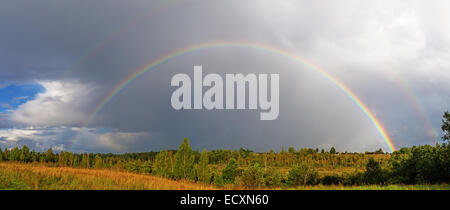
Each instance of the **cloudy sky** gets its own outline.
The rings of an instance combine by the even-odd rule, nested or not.
[[[86,124],[90,115],[114,87],[142,66],[180,48],[208,42],[250,42],[274,47],[297,55],[320,67],[347,86],[363,101],[384,127],[397,147],[434,143],[441,136],[440,125],[443,112],[450,109],[450,19],[449,1],[355,1],[297,1],[126,1],[104,0],[93,1],[21,0],[3,0],[0,4],[0,149],[26,145],[40,151],[50,148],[80,152],[137,152],[176,148],[184,137],[189,137],[194,149],[233,149],[244,147],[257,151],[280,150],[282,146],[325,148],[334,146],[341,151],[372,151],[379,148],[388,149],[372,122],[345,93],[312,68],[289,57],[254,48],[234,46],[200,50],[173,58],[142,75],[129,84],[115,96]],[[169,85],[172,76],[179,73],[193,74],[193,65],[203,65],[203,73],[256,73],[280,73],[280,113],[277,120],[260,122],[258,110],[184,111],[174,110],[169,101],[174,88]]]

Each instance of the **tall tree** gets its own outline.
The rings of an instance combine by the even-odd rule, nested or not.
[[[173,173],[173,167],[172,158],[172,154],[168,151],[161,151],[156,155],[155,160],[153,166],[153,170],[152,172],[156,175],[164,177],[171,177]]]
[[[29,148],[25,145],[24,145],[21,150],[20,159],[21,162],[29,162],[30,157],[30,153]]]
[[[64,152],[62,151],[61,150],[58,156],[58,165],[61,166],[65,166],[64,159]]]
[[[211,177],[208,165],[209,163],[209,158],[206,149],[204,149],[201,154],[198,166],[198,180],[202,182],[209,182]]]
[[[336,154],[336,149],[333,147],[331,147],[330,152],[330,154]]]
[[[54,160],[54,156],[53,152],[51,148],[49,148],[46,153],[46,161],[49,162],[53,162]]]
[[[450,141],[450,114],[448,111],[444,113],[443,118],[445,118],[441,121],[443,122],[442,127],[441,127],[444,133],[444,136],[441,138],[444,140]]]
[[[234,183],[236,175],[237,175],[237,170],[238,166],[237,162],[235,158],[231,158],[228,163],[226,167],[222,170],[222,174],[223,180],[226,184]]]
[[[192,177],[194,173],[195,175],[194,166],[194,157],[191,146],[190,146],[188,138],[185,138],[180,145],[175,155],[174,176],[174,178],[178,179],[185,178],[194,178],[196,177]]]
[[[103,161],[101,157],[97,154],[95,157],[94,166],[94,168],[103,168]]]

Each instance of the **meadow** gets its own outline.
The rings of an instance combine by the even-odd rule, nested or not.
[[[64,167],[52,167],[41,164],[36,164],[12,163],[0,162],[0,189],[5,190],[204,190],[215,189],[213,186],[194,182],[186,180],[171,180],[150,175],[138,174],[108,169],[91,169]]]
[[[49,166],[45,164],[35,163],[0,162],[0,189],[3,190],[203,190],[232,189],[247,189],[229,185],[219,188],[209,184],[200,183],[187,180],[173,180],[159,177],[147,174],[139,174],[111,169],[92,169],[65,167],[59,167]],[[374,185],[354,186],[332,185],[327,186],[323,185],[307,186],[301,186],[293,188],[260,188],[263,189],[272,189],[279,190],[283,189],[294,190],[450,190],[450,185],[446,184],[438,185],[390,185],[384,186]]]
[[[31,151],[27,146],[0,149],[0,189],[37,190],[196,190],[219,189],[283,189],[308,190],[449,190],[450,176],[450,145],[446,143],[442,144],[405,147],[391,153],[380,150],[360,153],[352,152],[338,152],[333,146],[328,150],[316,148],[299,148],[289,147],[286,152],[283,146],[281,151],[256,152],[242,148],[238,150],[204,150],[200,152],[191,148],[188,138],[184,138],[177,150],[164,150],[156,152],[126,153],[122,154],[102,153],[76,153],[68,151],[53,152],[51,148],[44,152]],[[442,129],[450,133],[450,114],[446,113],[447,118]],[[450,141],[450,134],[442,139]]]

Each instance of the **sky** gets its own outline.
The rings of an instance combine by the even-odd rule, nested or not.
[[[67,1],[45,0],[40,1],[6,0],[0,3],[0,149],[26,145],[38,151],[49,149],[79,152],[142,152],[177,148],[183,138],[188,137],[194,149],[231,149],[248,148],[255,151],[279,150],[291,146],[298,148],[329,148],[333,146],[339,151],[372,151],[381,148],[385,151],[389,149],[369,118],[348,95],[313,68],[291,57],[256,48],[241,46],[228,46],[198,50],[174,57],[138,77],[122,89],[93,115],[99,105],[118,85],[141,67],[170,53],[186,47],[211,42],[252,43],[279,49],[300,57],[331,75],[351,90],[368,108],[384,128],[397,148],[441,142],[440,128],[443,112],[450,109],[450,27],[446,25],[450,20],[449,1],[382,0],[378,1],[333,0],[304,1],[298,0],[268,1],[152,1],[130,0]],[[278,119],[270,121],[260,121],[258,110],[174,110],[169,101],[175,88],[169,84],[173,75],[183,73],[193,76],[193,65],[203,65],[203,74],[216,73],[221,75],[237,73],[280,74],[280,109]]]

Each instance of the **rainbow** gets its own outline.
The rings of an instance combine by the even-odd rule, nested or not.
[[[133,73],[116,85],[96,107],[88,116],[88,117],[84,122],[80,130],[71,141],[69,148],[75,143],[80,134],[82,129],[88,125],[110,100],[135,79],[159,65],[179,56],[201,50],[225,47],[242,47],[263,50],[273,53],[291,58],[313,69],[335,85],[347,95],[369,119],[376,129],[386,145],[390,152],[397,150],[392,140],[385,129],[379,121],[364,103],[350,89],[337,79],[316,65],[290,52],[271,46],[258,43],[230,41],[221,41],[219,42],[209,42],[192,45],[168,53],[155,60],[154,60],[138,69]]]
[[[418,96],[416,95],[414,90],[404,78],[397,74],[398,73],[393,72],[398,82],[397,84],[401,86],[404,91],[407,95],[411,104],[413,104],[415,110],[418,111],[419,115],[422,119],[422,120],[431,132],[429,135],[433,141],[434,145],[435,144],[439,142],[439,134],[434,127],[431,122],[431,121],[428,116],[425,112],[425,109]]]

